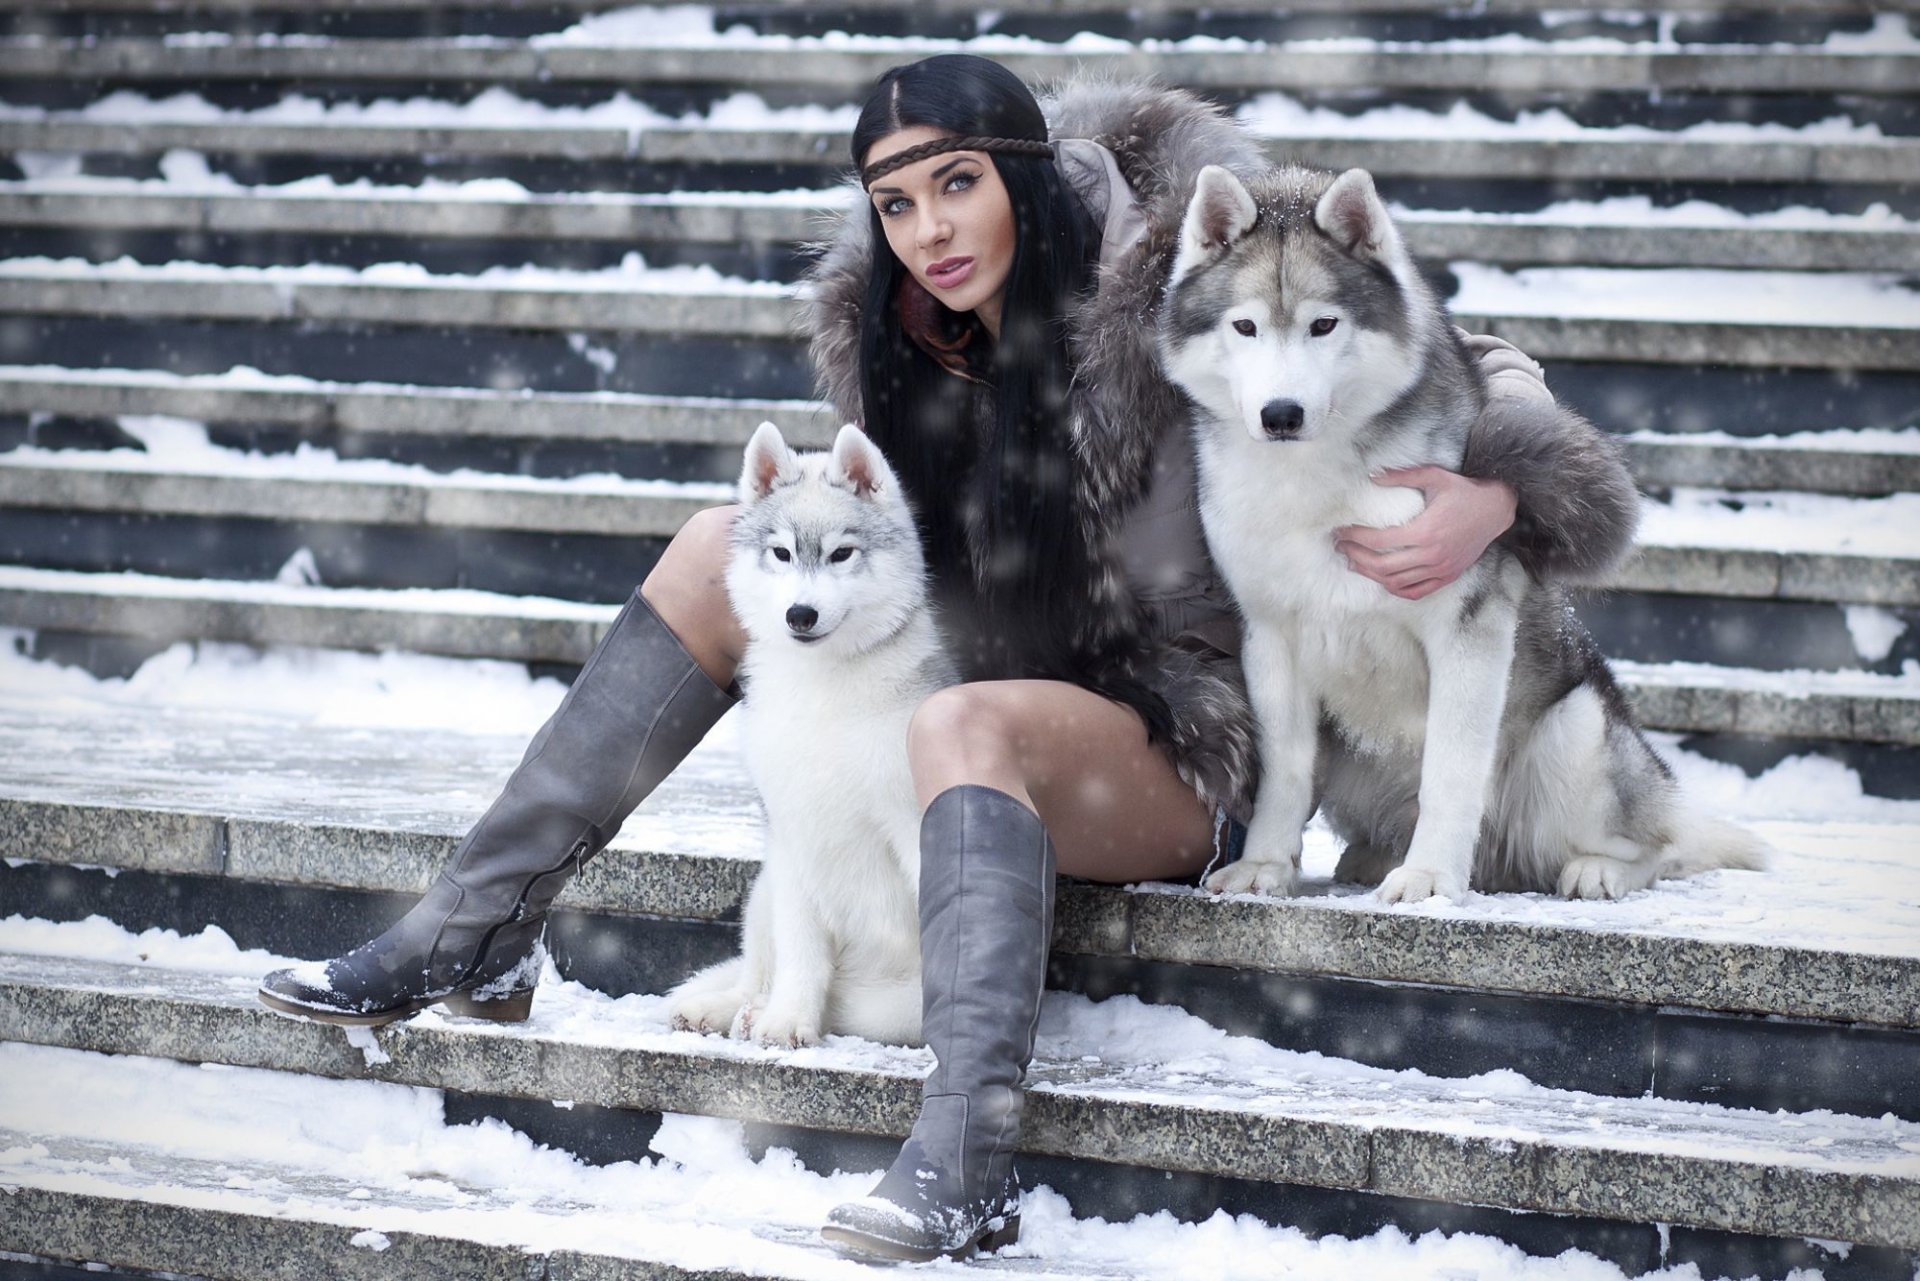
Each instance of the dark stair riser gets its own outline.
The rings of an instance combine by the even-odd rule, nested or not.
[[[1257,973],[1214,967],[1059,953],[1052,960],[1050,985],[1101,999],[1123,994],[1182,1008],[1235,1035],[1390,1069],[1413,1068],[1438,1076],[1459,1077],[1508,1068],[1543,1086],[1621,1097],[1647,1095],[1745,1108],[1837,1111],[1920,1120],[1920,1032],[1809,1021],[1745,1017],[1605,1002],[1496,994],[1433,986]],[[0,871],[0,896],[14,913],[74,921],[98,913],[130,929],[165,928],[190,933],[216,923],[243,948],[262,947],[283,955],[317,958],[338,954],[384,928],[412,902],[404,896],[124,871],[117,874],[33,862]],[[665,991],[697,968],[734,954],[738,932],[729,923],[561,911],[549,938],[557,964],[565,975],[609,994]]]

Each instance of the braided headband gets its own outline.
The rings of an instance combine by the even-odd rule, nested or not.
[[[960,150],[997,151],[1015,154],[1053,156],[1053,143],[1039,140],[980,136],[959,136],[930,140],[895,153],[861,170],[860,177],[863,187],[870,188],[875,181],[903,167],[934,155]]]

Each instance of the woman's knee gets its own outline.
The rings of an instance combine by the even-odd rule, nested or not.
[[[715,679],[732,680],[731,667],[737,663],[742,642],[726,595],[725,578],[731,530],[738,508],[729,506],[701,510],[688,519],[664,550],[641,586],[641,593]]]
[[[1008,790],[1008,783],[1022,780],[1022,726],[1018,702],[1002,684],[978,683],[958,685],[939,690],[921,703],[909,721],[907,751],[916,781],[924,792],[972,781]]]
[[[701,509],[687,520],[662,552],[643,584],[643,591],[652,599],[656,590],[675,591],[702,590],[709,584],[718,584],[723,592],[731,529],[738,511],[735,505]]]

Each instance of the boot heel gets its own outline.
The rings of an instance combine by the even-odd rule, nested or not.
[[[1017,1214],[1007,1217],[999,1229],[991,1231],[980,1239],[977,1248],[980,1253],[993,1253],[1016,1243],[1019,1236],[1020,1216]]]
[[[450,1014],[460,1017],[472,1018],[501,1023],[514,1023],[526,1021],[530,1016],[534,990],[530,988],[491,999],[479,1000],[470,993],[461,992],[448,994],[441,1002]]]

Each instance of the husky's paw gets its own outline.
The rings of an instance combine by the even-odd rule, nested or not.
[[[1402,865],[1386,875],[1376,891],[1376,898],[1383,903],[1416,903],[1439,895],[1457,902],[1464,898],[1468,887],[1464,877],[1437,872],[1431,869]]]
[[[746,993],[734,991],[689,993],[675,1002],[670,1009],[671,1024],[675,1030],[695,1031],[707,1034],[727,1034],[746,1004]]]
[[[783,1048],[796,1048],[820,1044],[822,1033],[817,1020],[793,1013],[770,1008],[762,1008],[755,1012],[746,1031],[746,1038],[765,1046]]]
[[[1204,884],[1206,889],[1217,894],[1232,894],[1251,893],[1278,897],[1290,894],[1294,887],[1295,875],[1291,863],[1243,858],[1208,875]]]
[[[1586,855],[1573,858],[1564,866],[1558,881],[1558,894],[1570,899],[1618,899],[1639,886],[1641,881],[1627,864],[1605,855]]]

